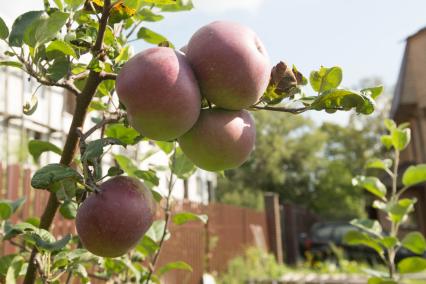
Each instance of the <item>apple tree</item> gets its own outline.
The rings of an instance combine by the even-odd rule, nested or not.
[[[62,150],[46,141],[30,141],[29,147],[35,158],[47,150],[61,154],[58,163],[43,165],[32,177],[31,184],[34,190],[48,190],[49,198],[40,219],[13,224],[9,219],[25,200],[21,199],[14,201],[4,200],[0,202],[1,240],[17,246],[20,252],[0,257],[0,274],[8,284],[23,276],[25,283],[70,283],[75,276],[82,282],[88,282],[90,277],[125,282],[147,283],[158,282],[161,275],[172,269],[192,269],[189,265],[180,261],[156,267],[163,243],[170,237],[169,223],[183,224],[191,220],[206,221],[206,217],[185,212],[172,215],[171,208],[173,183],[176,179],[188,177],[196,166],[211,171],[221,171],[239,166],[247,159],[255,144],[255,123],[249,111],[273,111],[299,114],[308,111],[348,111],[353,109],[362,115],[374,112],[374,99],[383,91],[380,86],[357,91],[340,87],[343,71],[338,67],[322,67],[305,78],[296,68],[280,62],[271,69],[266,50],[258,37],[248,28],[235,23],[215,22],[200,28],[180,52],[162,35],[145,27],[143,23],[163,20],[167,12],[185,11],[194,8],[190,0],[44,0],[44,10],[29,11],[19,16],[10,28],[0,18],[0,39],[7,45],[6,58],[0,65],[20,69],[41,86],[52,86],[61,88],[75,96],[76,104],[71,123]],[[168,155],[170,176],[167,194],[163,197],[153,189],[159,183],[155,169],[141,170],[133,160],[125,156],[115,155],[117,165],[103,172],[103,159],[113,145],[124,147],[137,144],[142,140],[151,140]],[[78,235],[56,239],[49,231],[57,211],[66,218],[75,219]],[[130,43],[134,40],[143,40],[155,46],[132,57]],[[37,92],[23,107],[24,114],[29,115],[37,111]],[[164,220],[153,220],[155,206],[164,210]],[[309,83],[314,95],[305,95],[304,88]],[[92,116],[90,128],[84,126],[88,116]],[[92,135],[99,132],[102,138]]]

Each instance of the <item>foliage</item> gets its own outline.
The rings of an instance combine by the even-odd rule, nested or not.
[[[385,233],[384,230],[379,222],[367,219],[355,219],[351,223],[366,232],[351,231],[346,234],[344,238],[345,242],[351,245],[363,245],[374,249],[388,267],[388,273],[372,275],[368,283],[397,283],[404,274],[419,272],[426,270],[426,262],[424,258],[415,256],[405,258],[396,265],[395,260],[396,252],[402,248],[406,249],[415,254],[423,254],[426,250],[426,242],[422,234],[418,232],[410,232],[402,239],[399,238],[399,230],[401,225],[408,220],[409,214],[413,212],[416,199],[403,196],[404,192],[414,185],[421,183],[426,182],[426,164],[414,165],[407,168],[402,176],[402,188],[399,188],[399,162],[400,152],[404,150],[408,145],[410,141],[410,130],[407,124],[396,125],[394,121],[387,119],[384,124],[389,133],[381,136],[382,143],[389,149],[393,149],[393,159],[389,159],[385,160],[375,159],[366,164],[367,168],[373,168],[380,169],[390,177],[383,182],[379,178],[372,176],[358,176],[353,179],[354,186],[361,187],[370,193],[376,199],[373,203],[373,207],[382,212],[386,216],[390,223],[390,231]],[[401,276],[396,275],[398,271]]]
[[[262,250],[255,247],[250,247],[245,252],[243,256],[236,257],[229,262],[226,273],[219,275],[217,282],[219,284],[234,284],[245,283],[250,280],[263,280],[278,279],[286,272],[290,270],[283,265],[277,263],[274,256],[265,252]]]
[[[167,37],[146,27],[144,23],[164,20],[164,12],[175,12],[191,10],[193,6],[191,1],[143,0],[44,0],[44,9],[39,11],[28,11],[18,17],[9,28],[0,17],[0,38],[8,47],[5,60],[0,61],[0,65],[21,69],[40,85],[61,87],[76,98],[76,107],[63,149],[46,141],[33,140],[29,142],[29,151],[36,162],[44,152],[52,152],[60,155],[59,163],[44,165],[34,175],[31,183],[34,188],[50,191],[50,198],[41,217],[12,224],[9,218],[15,213],[22,201],[0,201],[1,230],[2,241],[7,241],[19,248],[19,253],[0,257],[0,276],[8,283],[14,283],[25,275],[25,283],[41,282],[46,283],[60,283],[65,276],[70,282],[73,277],[82,283],[88,283],[90,279],[88,271],[92,273],[91,277],[122,283],[158,283],[162,274],[172,269],[192,270],[187,263],[180,261],[167,264],[163,267],[155,267],[163,244],[170,236],[169,223],[181,224],[195,220],[206,221],[206,217],[185,213],[171,217],[171,198],[174,180],[178,178],[185,179],[194,172],[195,167],[185,156],[175,143],[157,143],[169,158],[169,187],[165,197],[153,191],[156,200],[164,202],[164,220],[157,220],[133,251],[119,258],[110,259],[96,257],[81,247],[78,236],[65,236],[58,239],[48,231],[57,210],[66,218],[74,219],[78,207],[88,195],[98,191],[98,186],[106,177],[124,174],[143,179],[151,189],[160,183],[155,168],[139,169],[135,161],[125,156],[115,155],[117,165],[110,168],[106,174],[102,170],[103,158],[110,152],[113,145],[124,148],[145,139],[129,126],[123,104],[115,104],[115,80],[123,65],[132,55],[131,40],[143,40],[151,44],[173,47],[172,43],[165,43]],[[381,87],[369,88],[355,91],[340,87],[342,72],[340,67],[322,68],[311,73],[309,80],[317,95],[306,97],[301,87],[309,82],[295,67],[288,69],[280,63],[274,69],[270,85],[259,103],[250,107],[250,110],[262,109],[294,113],[299,113],[310,110],[325,110],[329,112],[352,109],[361,114],[370,114],[374,109],[374,100],[381,92]],[[310,126],[302,118],[297,121],[302,136],[312,143],[298,145],[292,137],[289,142],[295,148],[285,159],[298,161],[290,175],[282,176],[282,159],[274,156],[274,151],[270,146],[286,146],[287,141],[278,139],[273,136],[259,145],[273,161],[265,175],[256,185],[268,190],[275,188],[276,183],[288,179],[300,189],[306,184],[310,162],[300,163],[303,159],[316,163],[314,136],[318,133],[309,133]],[[23,114],[31,115],[38,110],[37,89],[23,107]],[[270,132],[283,123],[276,118],[272,121],[264,118],[266,122],[259,131]],[[93,127],[82,133],[86,113],[92,114]],[[258,163],[265,163],[270,158],[259,155],[259,162],[248,163],[247,167],[259,169]],[[272,265],[266,273],[271,274],[277,273],[282,268]],[[278,103],[289,104],[293,107],[273,107]],[[93,134],[99,129],[102,136],[94,140]],[[294,196],[301,199],[308,195],[305,191]],[[296,129],[288,124],[281,131]],[[80,152],[79,158],[74,157],[77,147]],[[398,148],[405,142],[401,138]],[[267,256],[266,264],[272,260]]]

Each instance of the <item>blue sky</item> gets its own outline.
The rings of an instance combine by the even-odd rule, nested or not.
[[[326,66],[339,65],[344,69],[343,85],[350,87],[356,85],[362,78],[381,77],[387,86],[395,85],[404,47],[404,39],[426,25],[426,0],[257,0],[195,0],[196,9],[190,12],[168,13],[164,21],[147,25],[150,28],[163,34],[177,46],[183,46],[198,28],[214,20],[233,20],[249,26],[256,31],[266,46],[273,63],[283,60],[296,65],[305,74],[322,65]],[[9,23],[18,15],[28,9],[41,8],[42,1],[30,0],[15,0],[1,7],[0,14]],[[149,45],[135,42],[135,50],[139,51]],[[345,116],[335,116],[335,120]]]

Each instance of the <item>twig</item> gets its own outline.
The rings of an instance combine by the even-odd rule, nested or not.
[[[123,116],[122,115],[118,115],[118,117],[114,118],[112,118],[104,119],[95,125],[87,131],[81,135],[81,140],[85,140],[92,134],[97,130],[100,129],[109,124],[118,123]]]
[[[171,212],[171,196],[173,188],[174,183],[173,182],[173,174],[172,170],[174,166],[175,162],[176,154],[176,142],[174,142],[174,150],[172,160],[171,169],[168,187],[168,193],[166,199],[166,204],[164,210],[165,214],[164,221],[165,219],[165,224],[161,239],[160,240],[159,244],[159,248],[155,255],[154,256],[152,261],[150,265],[149,266],[149,271],[145,284],[148,284],[151,278],[160,255],[167,232],[168,226],[170,222]]]
[[[285,112],[289,113],[298,114],[307,111],[309,108],[310,107],[294,108],[279,107],[261,106],[251,106],[250,109],[263,110],[273,111],[280,112]]]
[[[118,75],[114,73],[104,72],[104,71],[100,73],[100,76],[102,80],[116,80],[116,79]]]

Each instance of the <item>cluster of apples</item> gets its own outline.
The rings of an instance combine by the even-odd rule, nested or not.
[[[146,50],[136,55],[125,64],[118,76],[116,83],[118,96],[126,108],[130,124],[143,135],[151,139],[168,141],[177,139],[183,151],[198,167],[211,171],[217,171],[237,167],[247,159],[254,146],[255,140],[255,125],[250,113],[244,109],[257,102],[267,87],[270,75],[269,60],[266,51],[256,34],[248,28],[235,23],[219,21],[204,26],[193,35],[183,53],[167,47],[157,47]],[[116,257],[124,254],[134,247],[153,223],[155,212],[155,203],[149,189],[141,182],[135,178],[119,176],[112,178],[101,185],[98,192],[89,196],[79,208],[76,219],[77,232],[84,247],[94,254],[105,257]],[[215,106],[211,108],[202,108],[202,96]]]
[[[223,21],[217,21],[203,27],[196,32],[181,52],[167,47],[156,47],[148,49],[136,55],[125,64],[117,77],[116,86],[118,96],[126,108],[130,124],[143,135],[149,139],[168,141],[177,139],[184,153],[194,164],[203,169],[211,171],[219,171],[237,167],[246,161],[254,146],[255,140],[255,126],[252,117],[245,109],[257,102],[267,87],[271,71],[268,55],[261,41],[251,29],[236,23]],[[201,108],[203,96],[213,107]]]

